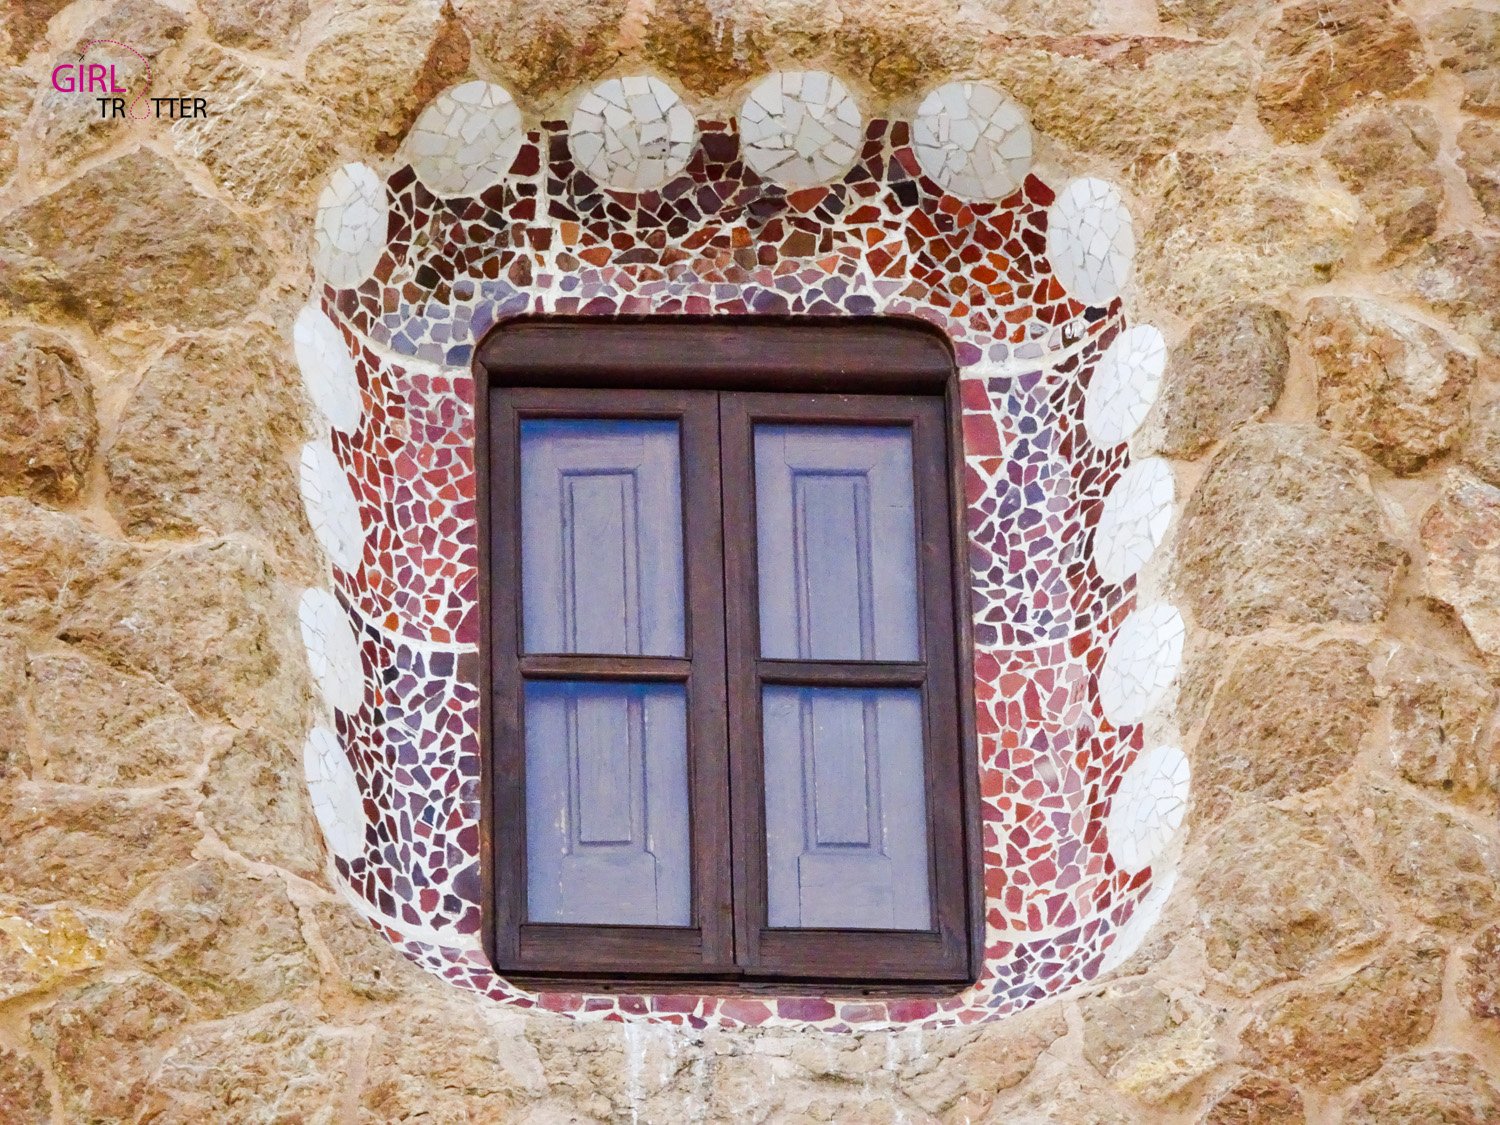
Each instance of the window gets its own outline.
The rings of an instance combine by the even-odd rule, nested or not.
[[[839,326],[543,321],[502,328],[480,349],[488,595],[487,831],[491,954],[502,973],[598,983],[678,980],[922,986],[971,981],[977,948],[968,723],[958,688],[962,654],[948,430],[952,358],[940,337],[890,321]]]

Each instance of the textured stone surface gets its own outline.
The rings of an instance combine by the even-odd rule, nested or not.
[[[405,995],[428,992],[433,986],[432,978],[409,962],[348,905],[339,900],[317,903],[308,912],[315,921],[318,945],[326,953],[332,969],[324,974],[325,983],[342,985],[357,996],[370,1000],[389,1001]]]
[[[1421,1041],[1431,1031],[1441,990],[1442,947],[1420,939],[1390,946],[1364,966],[1325,984],[1295,986],[1272,1002],[1244,1033],[1243,1042],[1250,1053],[1287,1080],[1325,1090],[1338,1089],[1373,1075],[1385,1059]]]
[[[125,409],[117,436],[104,454],[112,498],[123,527],[134,535],[254,533],[265,536],[284,550],[295,551],[303,541],[303,513],[292,463],[303,435],[303,409],[295,374],[262,336],[218,341],[187,340],[171,348],[148,369]]]
[[[279,999],[289,999],[310,987],[316,979],[315,967],[301,935],[297,914],[278,877],[254,878],[219,861],[203,861],[161,879],[132,906],[132,916],[120,936],[140,964],[199,1003],[203,1010],[214,1013],[243,1011]]]
[[[1435,117],[1424,107],[1407,104],[1374,107],[1337,126],[1329,134],[1323,153],[1346,187],[1370,209],[1390,251],[1406,250],[1429,238],[1437,228],[1444,201],[1443,176],[1433,164],[1442,140]]]
[[[200,766],[207,752],[205,732],[179,695],[146,678],[124,673],[79,653],[34,654],[25,665],[37,778],[80,785],[156,785],[186,778]]]
[[[1303,1100],[1296,1088],[1272,1076],[1252,1073],[1244,1076],[1230,1088],[1214,1099],[1204,1114],[1203,1125],[1302,1125],[1307,1120]]]
[[[1492,818],[1472,822],[1397,785],[1374,783],[1360,801],[1364,819],[1369,826],[1375,873],[1400,895],[1407,910],[1429,924],[1459,930],[1470,930],[1493,917],[1500,904],[1500,850]]]
[[[1163,1103],[1218,1066],[1225,1054],[1216,1037],[1216,1020],[1205,1005],[1175,1002],[1155,985],[1145,982],[1118,982],[1083,1000],[1080,1007],[1084,1022],[1083,1053],[1088,1062],[1126,1093],[1149,1104]]]
[[[1236,302],[1211,311],[1196,322],[1185,341],[1170,352],[1160,397],[1143,430],[1142,443],[1149,448],[1170,457],[1193,457],[1246,421],[1256,421],[1272,408],[1283,392],[1289,361],[1286,316],[1270,306],[1259,302]]]
[[[1500,1027],[1500,1009],[1500,922],[1481,931],[1464,960],[1464,972],[1460,982],[1467,1010],[1476,1019],[1492,1021],[1491,1026]]]
[[[1462,83],[1464,108],[1493,111],[1500,108],[1500,14],[1475,7],[1459,7],[1436,16],[1430,30],[1436,53],[1441,59],[1443,67],[1456,73]]]
[[[984,1026],[968,1037],[946,1036],[900,1064],[897,1077],[901,1090],[924,1112],[957,1120],[967,1117],[980,1121],[1001,1092],[1014,1088],[1031,1074],[1043,1052],[1068,1033],[1062,1009],[1055,1007],[1028,1010],[1012,1020]]]
[[[1222,632],[1243,633],[1274,623],[1367,622],[1381,619],[1406,552],[1388,533],[1359,458],[1314,428],[1299,425],[1263,424],[1243,427],[1223,447],[1187,503],[1179,533],[1175,579],[1201,624]]]
[[[280,664],[276,641],[286,642],[288,610],[279,604],[265,562],[252,551],[235,543],[215,542],[183,548],[106,587],[95,587],[68,617],[61,634],[113,662],[144,672],[172,685],[197,708],[223,714],[251,707]]]
[[[1500,656],[1500,489],[1484,483],[1456,469],[1445,477],[1441,494],[1421,520],[1421,540],[1426,558],[1426,581],[1431,594],[1454,608],[1475,644],[1489,656]]]
[[[76,1121],[106,1121],[127,1119],[139,1109],[153,1084],[152,1073],[167,1038],[196,1013],[187,998],[161,981],[146,974],[134,973],[83,985],[63,993],[52,1006],[31,1016],[31,1035],[48,1053],[61,1085],[66,1119]]]
[[[1333,277],[1354,245],[1355,219],[1345,198],[1321,184],[1315,166],[1304,157],[1291,152],[1269,158],[1256,154],[1182,151],[1169,154],[1145,180],[1142,189],[1155,205],[1140,244],[1140,282],[1146,298],[1184,317],[1193,317],[1203,308],[1254,298],[1273,299],[1291,288],[1322,283]]]
[[[1491,724],[1497,697],[1481,668],[1421,649],[1401,648],[1380,663],[1391,729],[1390,750],[1392,764],[1404,779],[1455,800],[1492,811],[1500,798],[1500,740]]]
[[[1481,1063],[1471,1055],[1453,1051],[1443,1051],[1400,1058],[1388,1064],[1355,1097],[1344,1120],[1347,1125],[1387,1125],[1394,1122],[1448,1123],[1467,1125],[1500,1120],[1500,1091]]]
[[[1469,185],[1486,216],[1492,223],[1500,219],[1500,127],[1485,121],[1468,121],[1461,129],[1458,139],[1459,162]]]
[[[1255,93],[1261,119],[1271,133],[1282,140],[1307,141],[1316,138],[1340,111],[1373,94],[1395,95],[1409,90],[1429,72],[1416,25],[1389,0],[1301,0],[1283,9],[1279,17],[1260,33],[1266,61]]]
[[[1430,241],[1414,256],[1405,276],[1417,294],[1448,314],[1460,330],[1472,335],[1482,348],[1491,353],[1500,348],[1500,238],[1490,233],[1464,230]]]
[[[1223,35],[1240,25],[1265,13],[1265,8],[1251,0],[1159,0],[1157,7],[1162,18],[1181,24],[1203,37],[1215,37]]]
[[[505,76],[507,85],[513,92],[540,101],[580,86],[603,74],[620,57],[619,32],[626,8],[625,0],[563,0],[557,4],[539,5],[523,0],[457,0],[455,5],[478,54],[495,64]]]
[[[96,967],[104,962],[106,951],[98,923],[93,924],[68,906],[33,906],[21,901],[0,897],[0,1002],[54,988],[69,977]]]
[[[1202,816],[1217,822],[1235,803],[1272,801],[1330,783],[1352,764],[1376,710],[1373,680],[1367,669],[1370,654],[1362,645],[1345,641],[1327,641],[1308,648],[1284,644],[1253,642],[1229,657],[1218,651],[1208,658],[1222,678],[1211,696],[1193,760],[1194,799]]]
[[[27,691],[25,646],[14,637],[0,633],[0,784],[32,777],[31,738],[25,707]]]
[[[221,204],[193,190],[167,161],[145,150],[112,161],[12,215],[0,230],[0,298],[16,310],[33,310],[46,318],[81,319],[99,331],[122,319],[197,327],[237,321],[271,276],[271,260],[261,236]]]
[[[1387,930],[1375,887],[1342,832],[1326,830],[1315,815],[1268,806],[1253,806],[1235,817],[1203,844],[1193,867],[1200,872],[1199,913],[1208,964],[1232,989],[1245,993],[1308,973],[1375,940]]]
[[[1460,453],[1467,467],[1492,486],[1500,486],[1500,400],[1478,405],[1471,410],[1469,426]]]
[[[198,8],[206,16],[210,34],[218,41],[227,45],[252,49],[285,50],[309,12],[309,0],[199,0]]]
[[[325,860],[301,764],[301,740],[288,733],[256,729],[234,732],[212,758],[203,785],[203,814],[206,821],[226,844],[251,860],[275,864],[306,878],[318,879]]]
[[[35,331],[9,329],[0,331],[0,490],[50,502],[66,502],[78,495],[98,436],[92,389],[75,353],[62,339]]]
[[[0,1119],[20,1123],[44,1122],[52,1119],[52,1099],[42,1070],[32,1059],[9,1048],[0,1048]]]
[[[1319,420],[1354,446],[1400,474],[1416,471],[1454,442],[1462,432],[1467,418],[1468,391],[1476,372],[1476,357],[1431,327],[1373,300],[1344,298],[1321,298],[1311,301],[1304,332],[1318,366]]]
[[[13,625],[50,630],[62,614],[69,612],[99,584],[114,581],[139,561],[134,550],[103,535],[78,517],[50,511],[18,498],[0,498],[0,619]]]

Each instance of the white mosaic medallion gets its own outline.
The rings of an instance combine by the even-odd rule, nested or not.
[[[363,535],[358,504],[347,479],[327,441],[311,441],[303,447],[300,471],[301,492],[309,522],[320,545],[333,563],[346,571],[354,570],[363,555]]]
[[[364,846],[366,818],[357,779],[345,753],[333,732],[318,726],[310,732],[304,747],[304,765],[305,777],[316,817],[330,848],[341,858],[351,861],[359,856]]]
[[[738,124],[745,160],[758,175],[792,189],[828,183],[848,172],[859,152],[863,126],[859,108],[848,88],[835,77],[823,71],[792,71],[770,75],[751,90],[740,110]]]
[[[653,76],[636,76],[605,80],[585,94],[575,110],[569,126],[569,146],[579,167],[597,182],[620,191],[637,192],[658,188],[684,169],[690,159],[696,139],[696,122],[692,112],[667,85]]]
[[[334,429],[346,434],[353,433],[359,424],[362,404],[355,363],[338,329],[327,315],[315,305],[308,305],[298,314],[293,327],[294,354],[306,391],[318,410]]]
[[[1189,798],[1190,768],[1188,760],[1179,747],[1157,746],[1143,750],[1125,773],[1113,798],[1106,826],[1109,850],[1116,864],[1127,872],[1137,872],[1151,865],[1171,843],[1184,820]]]
[[[1166,344],[1159,330],[1149,325],[1137,325],[1122,331],[1100,358],[1087,390],[1083,418],[1086,431],[1095,445],[1107,448],[1128,440],[1139,428],[1158,396],[1167,358]]]
[[[1150,931],[1160,919],[1178,879],[1178,872],[1173,869],[1166,872],[1153,872],[1153,884],[1151,889],[1137,904],[1130,916],[1118,930],[1101,961],[1098,976],[1102,977],[1118,968],[1131,958],[1143,945]]]
[[[500,181],[511,168],[525,138],[520,111],[512,97],[503,87],[482,81],[472,81],[453,87],[439,95],[420,115],[404,143],[403,153],[424,185],[439,197],[460,197],[477,195]]]
[[[313,262],[319,276],[334,287],[352,287],[364,281],[371,273],[385,250],[388,214],[388,203],[385,184],[374,170],[361,163],[345,164],[335,172],[318,198],[315,216]]]
[[[1048,212],[1048,259],[1057,278],[1069,295],[1091,306],[1104,306],[1120,295],[1132,272],[1135,252],[1134,226],[1118,187],[1097,177],[1071,181],[1059,194]]]
[[[1124,470],[1103,501],[1094,539],[1094,559],[1099,574],[1107,583],[1120,583],[1137,573],[1146,563],[1164,538],[1172,517],[1175,481],[1169,464],[1163,458],[1147,458],[1134,463]]]
[[[1140,722],[1165,695],[1177,676],[1181,664],[1185,634],[1185,624],[1179,612],[1169,604],[1159,603],[1133,611],[1122,623],[1106,656],[1099,676],[1098,687],[1101,705],[1107,718],[1116,728]]]
[[[299,601],[299,622],[310,668],[327,703],[339,711],[350,713],[358,709],[363,697],[363,673],[359,643],[346,614],[333,595],[319,588],[309,588]]]
[[[1034,150],[1032,129],[1022,108],[1000,91],[982,83],[965,81],[948,83],[933,90],[920,105],[912,125],[912,144],[922,170],[949,193],[971,200],[1003,199],[1021,186],[1032,165]]]

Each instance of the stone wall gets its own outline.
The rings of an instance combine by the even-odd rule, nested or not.
[[[309,0],[9,0],[0,30],[0,842],[0,1119],[7,1121],[678,1120],[1383,1122],[1500,1120],[1500,745],[1493,717],[1500,637],[1500,11],[1370,0],[1132,0],[1128,3],[902,0],[401,3]],[[579,1023],[488,1008],[410,966],[335,895],[303,785],[299,748],[316,708],[294,623],[296,592],[317,580],[317,556],[297,498],[295,460],[309,420],[287,341],[309,285],[313,200],[332,167],[395,147],[432,94],[468,76],[504,83],[535,118],[589,79],[624,70],[661,72],[706,108],[734,105],[752,78],[801,63],[841,74],[870,111],[903,112],[944,76],[985,77],[1029,109],[1052,166],[1125,184],[1143,237],[1132,315],[1164,327],[1172,350],[1164,394],[1133,449],[1172,457],[1182,509],[1157,576],[1193,626],[1176,716],[1196,774],[1183,874],[1142,953],[1089,990],[980,1029],[815,1036],[785,1030],[708,1032]],[[91,38],[125,41],[151,58],[153,94],[201,94],[213,109],[207,120],[100,121],[48,87],[48,72]],[[107,45],[89,53],[139,81],[135,55]]]

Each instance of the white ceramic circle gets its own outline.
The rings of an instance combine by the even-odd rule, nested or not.
[[[364,845],[366,818],[357,779],[343,748],[332,731],[319,726],[310,732],[304,747],[304,765],[305,777],[316,817],[330,848],[341,858],[351,861],[359,857]]]
[[[1107,719],[1117,728],[1140,722],[1166,694],[1180,670],[1185,636],[1185,624],[1179,612],[1169,604],[1157,603],[1148,607],[1138,608],[1126,618],[1115,635],[1100,672],[1098,687],[1101,705]]]
[[[1048,258],[1053,272],[1069,295],[1091,306],[1105,306],[1120,295],[1132,272],[1135,253],[1134,227],[1120,190],[1111,183],[1097,178],[1080,178],[1069,183],[1057,197],[1048,212]]]
[[[925,173],[949,193],[971,200],[1001,199],[1009,195],[1022,185],[1034,159],[1034,141],[1030,123],[1021,107],[1001,91],[979,82],[961,81],[941,85],[929,93],[919,107],[912,125],[912,144],[919,163]]]
[[[1086,394],[1083,418],[1086,431],[1095,446],[1107,448],[1128,440],[1139,428],[1159,394],[1167,357],[1165,340],[1159,330],[1149,325],[1137,325],[1124,330],[1111,344],[1098,361]]]
[[[1131,914],[1115,933],[1115,937],[1102,958],[1098,976],[1102,976],[1114,971],[1131,958],[1144,944],[1151,930],[1159,920],[1177,882],[1178,874],[1175,868],[1164,872],[1159,870],[1153,871],[1153,883],[1151,888],[1137,903]]]
[[[1142,751],[1125,773],[1113,798],[1106,824],[1106,831],[1110,853],[1117,865],[1127,872],[1135,873],[1152,864],[1174,839],[1184,820],[1189,799],[1190,769],[1188,760],[1179,747],[1167,745],[1151,747]]]
[[[439,197],[472,197],[501,181],[511,168],[525,138],[520,111],[510,93],[501,86],[483,81],[470,81],[444,91],[421,113],[403,145],[404,155],[423,184]]]
[[[1120,583],[1139,572],[1163,540],[1171,521],[1176,482],[1169,464],[1162,458],[1152,457],[1135,462],[1123,471],[1103,501],[1094,539],[1094,556],[1096,568],[1106,583]]]
[[[334,429],[347,434],[356,431],[361,417],[362,403],[355,362],[348,350],[341,334],[330,318],[317,305],[309,304],[298,314],[293,327],[294,353],[305,389],[315,406]]]
[[[375,171],[362,163],[346,164],[335,171],[316,202],[313,261],[319,277],[335,287],[353,287],[368,278],[385,251],[388,216],[388,203],[385,184]]]
[[[347,571],[353,571],[363,556],[363,535],[359,506],[346,477],[327,441],[311,441],[303,447],[300,471],[301,492],[308,518],[318,542],[334,564]]]
[[[363,673],[359,642],[345,612],[333,595],[319,588],[309,588],[299,601],[299,622],[310,668],[325,699],[331,707],[346,713],[356,711],[363,700]]]
[[[693,114],[664,81],[647,75],[606,80],[584,94],[570,121],[569,144],[576,164],[599,184],[622,191],[639,192],[660,187],[686,168],[696,141],[696,124]]]
[[[789,71],[770,75],[752,89],[739,110],[738,125],[745,160],[757,174],[791,189],[829,183],[848,171],[860,152],[863,124],[859,108],[848,88],[832,75],[822,71]]]

